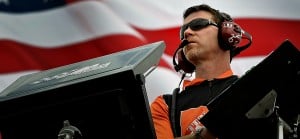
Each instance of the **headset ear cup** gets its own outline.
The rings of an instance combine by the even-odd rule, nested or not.
[[[177,53],[177,55],[178,67],[184,71],[186,73],[193,73],[195,69],[195,66],[187,60],[183,52],[183,50],[184,49],[180,48]]]
[[[221,25],[219,37],[221,37],[221,42],[220,46],[225,50],[231,50],[237,46],[241,41],[242,37],[242,31],[241,27],[237,24],[231,21],[223,21]]]

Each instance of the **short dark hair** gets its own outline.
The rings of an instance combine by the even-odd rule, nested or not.
[[[183,16],[184,19],[192,13],[200,11],[206,11],[212,14],[213,16],[213,20],[219,25],[221,22],[226,21],[232,21],[232,19],[229,14],[222,12],[218,12],[220,11],[213,8],[206,4],[200,4],[202,5],[197,5],[190,7],[184,11]]]

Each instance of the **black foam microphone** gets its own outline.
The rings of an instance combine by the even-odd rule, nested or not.
[[[188,44],[189,43],[188,40],[184,39],[180,44],[178,49],[181,48],[182,48]]]
[[[174,68],[176,71],[177,72],[181,69],[176,62],[175,58],[176,60],[176,56],[178,51],[179,50],[185,46],[189,43],[188,40],[184,39],[180,44],[179,47],[178,47],[173,55],[173,62]]]

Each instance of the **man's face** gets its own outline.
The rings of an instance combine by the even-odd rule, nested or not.
[[[209,24],[209,25],[201,27],[195,28],[197,29],[191,27],[187,27],[183,32],[184,39],[188,39],[189,43],[185,48],[184,46],[184,52],[188,60],[195,65],[196,64],[202,60],[209,59],[207,58],[212,58],[218,54],[218,52],[222,51],[219,46],[218,43],[218,29],[217,25],[211,24]],[[212,14],[206,11],[199,11],[191,14],[184,19],[183,24],[184,25],[185,25],[196,19],[206,19],[211,22],[214,23]]]

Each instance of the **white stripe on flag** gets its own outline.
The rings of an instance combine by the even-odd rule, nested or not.
[[[62,8],[45,11],[26,14],[12,14],[0,13],[0,39],[10,39],[29,44],[46,48],[60,47],[66,45],[89,40],[94,38],[99,37],[115,34],[126,34],[134,36],[143,40],[144,38],[137,32],[133,29],[109,8],[101,2],[93,1],[85,1],[71,4]]]

